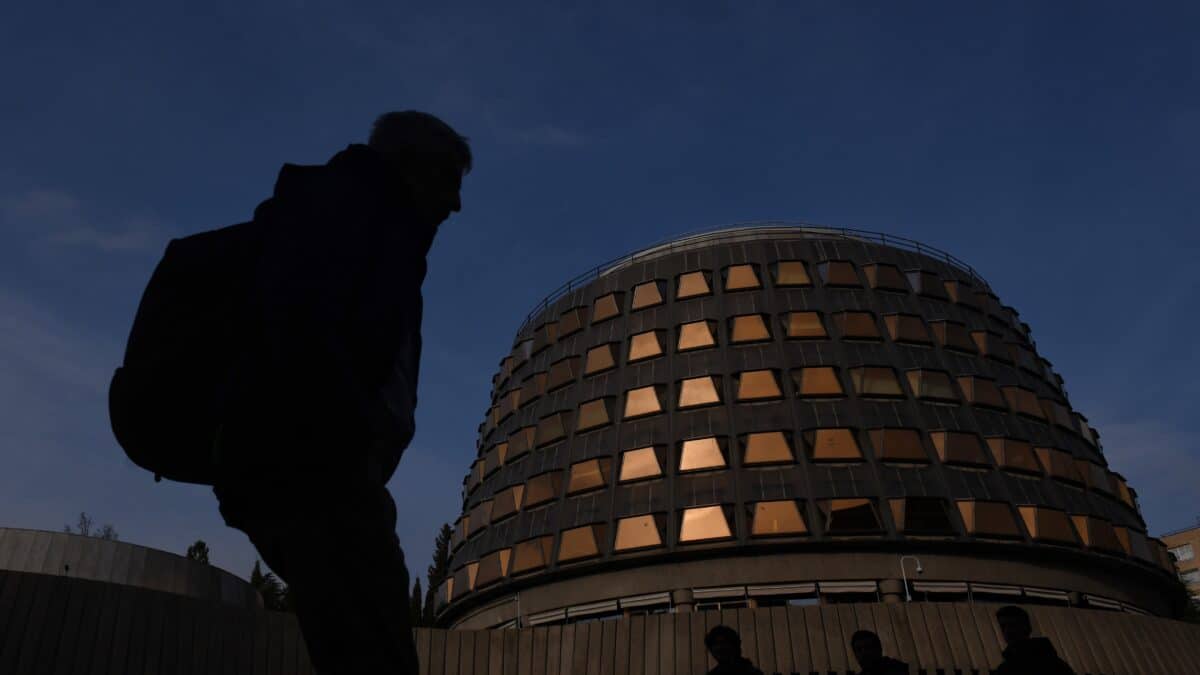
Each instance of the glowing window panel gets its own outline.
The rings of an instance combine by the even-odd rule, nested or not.
[[[661,546],[663,542],[657,523],[653,515],[643,515],[619,519],[617,523],[614,550],[619,551],[627,551],[645,548]]]
[[[904,393],[894,371],[889,367],[862,367],[849,369],[850,379],[856,393],[863,397],[881,397],[890,398],[903,397]]]
[[[761,288],[761,282],[756,271],[754,266],[749,264],[743,264],[739,265],[734,265],[726,268],[725,286],[725,290],[730,291]]]
[[[782,397],[782,392],[775,374],[773,370],[756,370],[754,371],[745,371],[739,374],[738,380],[737,401],[768,400]]]
[[[708,277],[704,272],[699,271],[682,274],[678,277],[676,299],[684,299],[708,295],[712,293]]]
[[[763,316],[759,314],[734,316],[731,321],[731,343],[743,343],[758,342],[769,340],[771,336]]]
[[[648,331],[631,336],[628,357],[630,363],[647,359],[662,355],[663,351],[657,331]]]
[[[687,509],[683,510],[679,539],[683,543],[731,538],[732,534],[724,510],[721,506],[708,506]]]
[[[828,334],[818,312],[803,311],[801,312],[790,312],[787,316],[787,325],[786,334],[789,339],[828,339]]]
[[[678,408],[683,409],[715,404],[721,401],[716,387],[716,383],[711,375],[682,380],[679,384]]]
[[[922,445],[919,432],[915,429],[899,428],[882,428],[869,430],[869,436],[878,458],[883,461],[912,462],[926,463],[930,460]]]
[[[757,502],[754,507],[751,531],[752,536],[759,537],[789,535],[803,535],[808,533],[807,526],[795,500],[781,500],[777,501]]]
[[[712,347],[716,345],[712,322],[706,321],[698,321],[680,325],[677,351],[685,351]]]
[[[611,293],[600,297],[595,300],[592,310],[592,323],[598,323],[619,315],[620,311],[618,294]]]
[[[648,386],[627,391],[623,418],[628,419],[659,413],[663,411],[656,386]]]
[[[652,446],[626,451],[622,453],[619,482],[629,482],[662,476],[662,471],[656,451]]]
[[[988,463],[978,436],[972,433],[948,431],[934,431],[929,435],[941,461],[948,464],[957,464],[979,466],[986,466]]]
[[[836,397],[844,395],[843,388],[835,368],[826,366],[817,366],[793,370],[791,374],[796,388],[797,396],[804,398],[825,397]]]
[[[797,260],[779,261],[775,266],[775,285],[779,287],[784,287],[811,286],[812,282],[804,263]]]
[[[566,530],[562,532],[558,559],[559,563],[586,559],[600,555],[599,542],[603,539],[604,525],[593,524]]]
[[[718,440],[714,436],[684,441],[681,445],[679,464],[679,471],[683,472],[719,468],[724,468],[727,464]]]
[[[607,486],[611,460],[605,459],[592,459],[574,464],[570,467],[570,473],[567,491],[568,495],[576,494],[601,488]]]
[[[789,463],[794,461],[794,454],[786,434],[780,431],[760,432],[748,434],[744,439],[743,465],[783,463]]]
[[[602,398],[583,403],[579,408],[577,424],[577,431],[584,431],[593,429],[607,425],[611,422],[609,412],[607,399]]]
[[[805,436],[811,451],[811,459],[815,461],[856,461],[862,459],[861,451],[852,430],[845,428],[824,428],[805,431]]]
[[[640,284],[634,287],[631,307],[634,311],[662,304],[663,299],[658,282],[653,281]]]
[[[616,364],[611,344],[604,344],[589,349],[586,354],[584,372],[585,375],[591,375],[606,371],[614,368]]]

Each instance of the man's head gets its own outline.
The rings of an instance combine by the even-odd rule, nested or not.
[[[1026,611],[1016,606],[1005,606],[996,611],[996,617],[1006,644],[1012,644],[1021,640],[1029,638],[1032,632],[1032,627],[1030,618]]]
[[[852,650],[861,668],[865,670],[875,666],[883,657],[881,640],[876,633],[866,630],[858,630],[852,635],[851,642]]]
[[[727,664],[736,663],[741,655],[741,647],[740,638],[737,632],[728,626],[720,625],[710,630],[705,638],[705,645],[718,664]]]
[[[470,170],[472,163],[471,151],[466,139],[437,117],[420,111],[399,111],[382,114],[374,124],[367,144],[381,154],[396,171],[406,198],[426,217],[438,225],[452,213],[461,210],[460,192],[462,176]]]

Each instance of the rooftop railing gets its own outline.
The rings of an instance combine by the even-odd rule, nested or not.
[[[936,259],[958,269],[987,288],[987,282],[971,266],[946,251],[906,238],[879,232],[849,228],[840,228],[784,221],[758,221],[694,231],[638,250],[596,266],[573,278],[544,297],[525,317],[518,332],[522,331],[552,304],[565,295],[586,285],[603,276],[633,264],[657,257],[713,244],[758,239],[764,235],[777,239],[844,239],[888,246],[910,251]]]

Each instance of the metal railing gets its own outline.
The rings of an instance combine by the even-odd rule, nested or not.
[[[600,277],[632,264],[655,257],[712,244],[769,234],[773,238],[818,239],[823,238],[852,240],[898,248],[930,257],[955,267],[986,287],[987,283],[976,270],[960,259],[945,251],[908,238],[867,230],[821,226],[813,224],[785,221],[756,221],[693,231],[613,259],[583,272],[549,293],[526,315],[518,331],[524,331],[533,320],[561,297],[590,283]]]

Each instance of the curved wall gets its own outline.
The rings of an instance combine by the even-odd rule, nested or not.
[[[1028,328],[973,271],[951,257],[908,242],[904,248],[826,230],[768,228],[717,233],[637,253],[547,303],[521,330],[494,380],[493,403],[480,430],[478,457],[464,483],[464,508],[454,536],[453,578],[443,586],[440,621],[454,623],[517,592],[574,577],[595,602],[620,594],[610,585],[588,584],[590,574],[682,560],[711,560],[752,553],[871,551],[893,555],[923,551],[964,561],[945,578],[1021,586],[1037,568],[1054,568],[1062,591],[1097,594],[1099,577],[1112,585],[1097,596],[1126,598],[1153,612],[1170,612],[1163,595],[1173,582],[1162,543],[1149,539],[1132,490],[1107,464],[1097,434],[1071,406],[1061,379],[1038,353]],[[962,571],[979,554],[1025,562],[1027,568],[994,566],[981,578]],[[838,576],[883,582],[876,572],[849,561]],[[1070,574],[1081,566],[1118,572],[1096,576]],[[675,580],[659,574],[660,591],[682,590]]]
[[[66,533],[12,528],[0,528],[0,570],[85,579],[138,587],[247,607],[261,607],[260,596],[247,582],[217,567],[196,562],[168,552],[118,541],[112,541]]]

